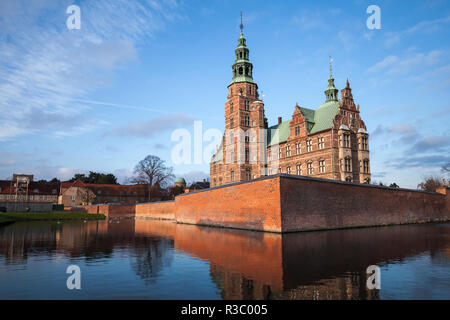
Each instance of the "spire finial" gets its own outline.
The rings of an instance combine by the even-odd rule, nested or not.
[[[242,11],[240,12],[241,18],[240,28],[241,30],[241,35],[243,32],[243,27],[244,29],[243,22]]]
[[[334,60],[330,55],[329,57],[330,71],[330,77],[332,77],[332,63]]]

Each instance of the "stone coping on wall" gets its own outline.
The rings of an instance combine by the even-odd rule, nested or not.
[[[276,178],[278,177],[285,178],[302,180],[313,181],[336,184],[341,184],[345,185],[366,187],[371,188],[375,188],[387,190],[405,191],[412,192],[416,192],[429,194],[442,195],[442,194],[436,192],[432,192],[421,190],[402,188],[395,188],[387,186],[382,186],[369,184],[365,184],[356,182],[349,182],[337,180],[304,176],[281,173],[278,174],[266,176],[255,179],[244,181],[237,182],[228,184],[190,192],[178,195],[177,197],[184,196],[196,193],[209,191],[224,188],[263,180]]]

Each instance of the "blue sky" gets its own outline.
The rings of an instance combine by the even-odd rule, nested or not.
[[[98,171],[115,173],[121,181],[130,176],[136,163],[149,154],[156,154],[173,165],[176,175],[196,180],[209,172],[209,164],[175,165],[171,163],[172,131],[177,128],[193,129],[193,120],[202,120],[204,131],[211,128],[224,129],[223,113],[239,29],[239,12],[244,11],[245,34],[254,68],[254,78],[265,95],[264,102],[269,124],[275,123],[278,116],[291,117],[296,102],[305,107],[316,108],[323,102],[329,69],[328,56],[334,57],[333,72],[337,88],[342,89],[348,76],[363,119],[370,133],[371,167],[374,180],[415,188],[425,174],[442,174],[439,167],[450,161],[450,103],[448,97],[450,86],[450,57],[449,53],[450,3],[444,0],[416,1],[178,1],[101,1],[2,0],[0,4],[0,180],[9,177],[13,172],[34,173],[37,178],[71,178],[75,172]],[[81,9],[81,30],[66,29],[66,7],[76,3]],[[366,9],[372,3],[381,8],[381,30],[368,30]]]

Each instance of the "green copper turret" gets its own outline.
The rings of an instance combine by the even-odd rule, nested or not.
[[[326,90],[324,91],[326,98],[326,102],[334,101],[338,101],[338,90],[335,86],[334,81],[334,79],[330,71],[330,76],[328,80],[328,86]]]
[[[249,50],[246,45],[246,40],[243,35],[242,30],[242,24],[241,26],[241,32],[240,37],[238,40],[238,46],[235,51],[235,55],[236,57],[235,62],[232,66],[233,78],[231,83],[242,82],[246,82],[255,83],[252,78],[253,66],[249,59]]]

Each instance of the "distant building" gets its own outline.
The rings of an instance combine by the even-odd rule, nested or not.
[[[51,182],[37,182],[33,181],[33,175],[18,174],[14,174],[12,180],[0,180],[0,202],[43,202],[56,204],[58,201],[58,197],[60,190],[60,184]]]
[[[193,183],[185,189],[186,194],[188,192],[189,192],[206,189],[210,188],[210,182],[205,180],[204,178],[202,182],[195,182]]]
[[[103,184],[88,184],[78,180],[74,182],[62,182],[58,199],[58,204],[64,204],[64,206],[77,206],[87,204],[114,203],[136,203],[148,201],[148,189],[146,185],[125,185]]]
[[[174,183],[175,188],[176,187],[180,187],[185,188],[186,186],[186,182],[184,178],[180,177],[178,179],[177,177]]]

